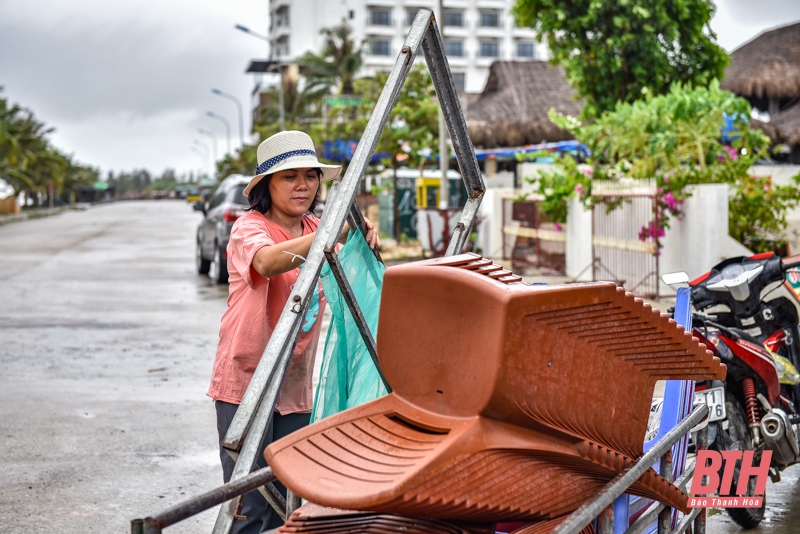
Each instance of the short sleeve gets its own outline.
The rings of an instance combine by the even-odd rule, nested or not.
[[[230,262],[250,288],[254,287],[251,268],[254,257],[258,250],[265,246],[275,245],[275,242],[266,225],[254,218],[244,216],[237,220],[232,230],[227,250]]]

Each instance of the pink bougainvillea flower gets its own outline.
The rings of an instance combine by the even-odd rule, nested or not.
[[[563,229],[560,223],[556,223],[555,222],[554,227],[557,232],[561,232]]]
[[[675,198],[672,192],[668,192],[664,197],[664,200],[670,210],[675,212],[678,208],[678,202]]]

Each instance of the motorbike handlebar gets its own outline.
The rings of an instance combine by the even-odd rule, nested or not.
[[[790,269],[800,267],[800,256],[795,256],[787,258],[781,260],[781,265],[784,272]]]

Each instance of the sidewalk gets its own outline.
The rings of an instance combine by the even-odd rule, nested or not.
[[[81,203],[52,208],[44,208],[23,210],[21,213],[15,214],[0,214],[0,226],[30,219],[35,219],[59,214],[69,210],[85,210],[89,208],[90,204]]]

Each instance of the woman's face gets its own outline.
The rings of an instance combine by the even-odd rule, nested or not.
[[[300,217],[308,211],[314,199],[320,183],[317,168],[298,168],[275,172],[270,181],[269,188],[272,204],[271,209],[292,217]]]

